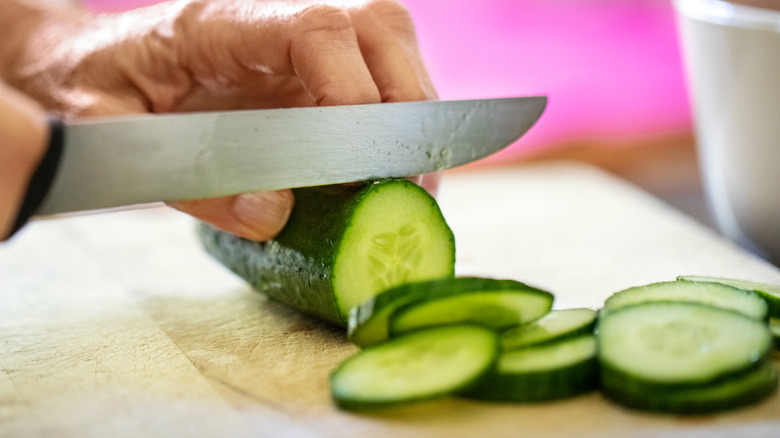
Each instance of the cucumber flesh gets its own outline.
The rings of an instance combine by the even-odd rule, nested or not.
[[[398,182],[388,185],[375,185],[371,191],[356,208],[342,236],[334,257],[332,281],[339,312],[346,322],[350,309],[371,297],[391,287],[412,282],[452,276],[454,272],[454,239],[434,199],[421,188],[408,181]]]
[[[552,294],[517,281],[474,277],[457,277],[405,284],[388,290],[368,300],[350,311],[348,330],[349,340],[359,346],[365,348],[388,339],[391,333],[390,326],[392,320],[395,334],[430,325],[471,322],[492,327],[504,327],[527,322],[539,318],[550,310],[553,300]],[[442,305],[449,306],[448,313],[443,314],[435,309]],[[424,310],[416,310],[418,305]]]
[[[597,311],[587,308],[565,309],[553,310],[536,321],[528,324],[511,328],[501,333],[501,344],[503,350],[518,349],[588,333],[593,333],[597,315]]]
[[[347,324],[349,309],[388,287],[407,282],[454,276],[455,251],[454,238],[435,200],[424,189],[406,180],[386,180],[358,185],[344,185],[294,189],[295,205],[287,224],[274,240],[267,242],[248,241],[201,224],[198,230],[201,241],[208,253],[255,288],[275,300],[304,312],[343,326]]]
[[[660,388],[633,380],[627,382],[623,375],[606,370],[601,372],[601,385],[603,394],[608,398],[624,406],[639,410],[681,414],[706,414],[740,407],[756,403],[775,393],[778,386],[778,374],[774,364],[770,361],[764,361],[759,367],[736,377],[704,386]]]
[[[594,390],[598,387],[598,368],[595,337],[590,333],[578,336],[566,338],[558,341],[511,351],[504,351],[499,357],[496,367],[488,373],[478,386],[473,387],[466,395],[471,398],[486,400],[510,402],[536,402],[567,398]]]
[[[433,328],[412,333],[390,340],[380,345],[366,349],[343,362],[330,376],[331,394],[339,407],[351,410],[361,410],[405,404],[441,397],[465,390],[478,381],[493,365],[498,355],[498,338],[495,332],[479,326],[459,325]]]
[[[752,369],[768,358],[771,350],[771,337],[766,323],[736,312],[697,303],[656,301],[624,307],[602,315],[597,325],[599,358],[603,371],[624,375],[629,389],[632,381],[666,387],[701,385],[715,382],[722,378]]]
[[[768,313],[767,303],[755,293],[720,283],[706,282],[672,281],[670,282],[662,282],[630,288],[615,293],[606,300],[601,313],[606,314],[619,308],[649,301],[682,301],[700,303],[736,311],[756,319],[766,320]]]
[[[757,282],[746,280],[728,278],[688,275],[683,276],[679,276],[677,280],[696,282],[712,282],[725,284],[734,287],[745,290],[752,291],[757,294],[767,302],[769,316],[773,318],[780,318],[780,285]]]

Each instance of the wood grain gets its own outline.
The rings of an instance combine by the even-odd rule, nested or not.
[[[685,418],[631,412],[604,400],[596,393],[558,402],[530,405],[497,404],[450,399],[363,415],[339,412],[329,400],[327,374],[342,360],[355,352],[340,330],[268,301],[204,254],[194,237],[190,217],[165,209],[152,209],[36,222],[0,248],[0,437],[255,437],[453,437],[468,436],[625,437],[776,436],[780,430],[780,395],[748,408],[712,416]],[[588,165],[558,162],[445,174],[440,190],[440,204],[457,237],[459,273],[519,279],[554,291],[557,307],[581,306],[598,307],[610,293],[628,286],[673,278],[679,274],[727,275],[780,283],[780,271],[740,249],[700,224],[640,190]]]

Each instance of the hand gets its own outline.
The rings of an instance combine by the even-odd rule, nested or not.
[[[181,0],[114,15],[91,15],[69,11],[61,19],[44,21],[13,69],[14,84],[66,118],[148,112],[166,112],[369,103],[433,99],[437,98],[420,56],[411,17],[402,5],[392,0],[364,0],[331,4],[287,1]],[[293,204],[289,190],[172,204],[176,208],[240,236],[258,240],[268,240],[281,229]]]
[[[30,179],[44,153],[47,142],[48,131],[45,113],[37,103],[15,91],[0,82],[0,132],[0,240],[4,240],[9,235]]]

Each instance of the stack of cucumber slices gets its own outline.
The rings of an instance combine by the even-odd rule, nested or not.
[[[776,325],[779,296],[769,291],[773,286],[757,283],[735,287],[732,279],[689,277],[627,289],[613,294],[599,311],[583,308],[552,310],[553,294],[515,281],[463,277],[408,284],[388,290],[352,310],[348,330],[350,340],[365,349],[339,366],[331,375],[331,388],[335,402],[344,409],[359,410],[403,404],[450,395],[491,401],[528,403],[562,399],[599,389],[607,398],[627,407],[643,410],[684,414],[711,413],[760,401],[777,390],[778,373],[770,355],[777,338]]]
[[[632,408],[673,413],[703,413],[738,407],[761,400],[777,390],[778,373],[771,357],[773,347],[780,348],[780,287],[741,280],[688,276],[617,292],[599,309],[553,309],[553,294],[517,281],[468,277],[455,278],[455,240],[435,200],[422,188],[406,180],[386,180],[358,185],[295,189],[296,205],[285,228],[275,240],[261,243],[245,240],[203,225],[198,232],[205,249],[220,262],[272,299],[346,328],[348,339],[362,350],[335,369],[330,378],[333,400],[344,409],[361,410],[392,406],[449,396],[504,402],[539,402],[570,397],[599,389],[608,399]]]
[[[729,279],[682,276],[672,282],[663,282],[621,291],[607,299],[602,309],[597,328],[600,367],[601,389],[605,396],[626,406],[646,410],[675,413],[707,413],[741,406],[759,401],[777,390],[778,374],[771,357],[773,345],[769,322],[769,308],[776,305],[780,297],[773,295],[759,295],[751,289],[737,289]],[[771,286],[754,283],[757,287],[764,289]]]
[[[596,313],[591,309],[552,310],[553,294],[516,281],[469,277],[460,277],[407,284],[386,291],[352,310],[348,330],[349,339],[365,349],[342,364],[330,377],[333,397],[341,407],[356,409],[393,405],[454,394],[477,399],[513,401],[541,401],[566,397],[595,389],[597,380],[596,347],[593,331]],[[414,383],[419,381],[436,382],[436,390]],[[366,385],[355,386],[355,375],[361,376]]]

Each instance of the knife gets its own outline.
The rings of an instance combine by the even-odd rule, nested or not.
[[[52,119],[48,151],[32,178],[20,213],[13,229],[18,230],[30,217],[109,208],[163,201],[194,199],[231,195],[244,192],[322,185],[392,177],[404,177],[444,170],[484,158],[515,142],[538,120],[547,104],[545,95],[513,98],[389,103],[357,105],[113,117],[65,123]]]

